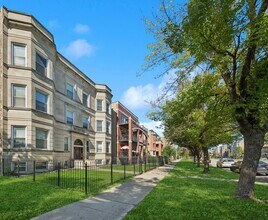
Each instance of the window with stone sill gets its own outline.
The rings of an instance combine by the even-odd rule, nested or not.
[[[14,43],[12,45],[12,64],[16,66],[20,66],[25,67],[26,65],[26,45]]]

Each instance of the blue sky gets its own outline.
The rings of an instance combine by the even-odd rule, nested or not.
[[[152,129],[156,123],[149,120],[145,115],[150,110],[150,106],[144,100],[153,100],[156,94],[162,87],[166,79],[161,78],[155,79],[155,77],[158,73],[157,70],[145,73],[138,77],[137,73],[141,68],[145,61],[145,57],[149,52],[146,45],[153,42],[154,40],[151,34],[146,33],[146,28],[143,17],[152,18],[153,13],[159,11],[160,1],[156,0],[59,0],[0,0],[1,5],[5,5],[9,9],[15,10],[31,14],[49,30],[53,34],[57,49],[61,53],[94,81],[97,83],[107,84],[112,90],[114,96],[112,101],[120,101],[139,117],[141,123],[145,125],[147,128]],[[160,133],[158,129],[155,130]]]

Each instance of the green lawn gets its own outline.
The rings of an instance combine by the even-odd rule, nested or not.
[[[127,215],[125,219],[268,219],[268,204],[263,202],[240,200],[234,198],[235,190],[237,183],[231,180],[238,178],[238,174],[233,173],[217,168],[211,167],[211,171],[210,174],[202,174],[202,167],[198,168],[190,162],[186,161],[181,161],[170,174],[171,174],[158,184],[144,200],[133,210]],[[268,185],[255,185],[255,197],[260,200],[268,202]],[[225,181],[218,180],[219,178],[225,180]]]
[[[82,199],[86,197],[84,193],[77,191],[73,191],[62,189],[52,185],[35,182],[30,181],[29,178],[19,177],[21,178],[0,177],[0,219],[28,219],[54,209],[71,203]]]
[[[68,169],[60,171],[60,180],[59,184],[61,188],[78,190],[84,192],[85,192],[85,178],[86,172],[82,169]],[[111,175],[110,170],[103,170],[99,169],[91,169],[87,171],[87,185],[88,193],[91,194],[101,191],[111,184]],[[50,184],[54,185],[58,185],[58,175],[57,170],[53,172],[45,173],[41,173],[36,175],[36,181]],[[117,182],[124,179],[124,173],[120,172],[113,171],[113,182]],[[126,179],[134,175],[131,173],[126,173]],[[32,176],[27,177],[32,179]]]

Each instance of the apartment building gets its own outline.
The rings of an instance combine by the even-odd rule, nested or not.
[[[155,156],[162,156],[162,150],[164,146],[164,144],[161,138],[155,131],[151,130],[149,130],[148,133],[149,138],[148,139],[148,150],[150,154],[150,155]]]
[[[10,167],[11,171],[19,162],[21,172],[30,172],[32,168],[32,161],[35,160],[40,169],[47,169],[48,161],[67,161],[71,159],[79,160],[94,159],[99,163],[108,163],[111,158],[111,113],[110,106],[112,95],[111,90],[107,85],[97,84],[88,77],[58,52],[51,33],[31,15],[6,9],[2,6],[0,14],[0,127],[0,160],[10,161],[4,168]]]
[[[113,141],[116,141],[116,158],[124,157],[128,157],[131,162],[131,159],[136,156],[143,156],[146,152],[147,145],[148,141],[148,130],[143,126],[139,124],[139,118],[135,115],[127,108],[120,102],[115,102],[111,104],[112,111],[114,111],[116,116],[116,136],[117,138]]]

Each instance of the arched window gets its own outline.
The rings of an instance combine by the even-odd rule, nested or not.
[[[74,145],[83,146],[83,142],[79,139],[77,139],[74,141]]]

